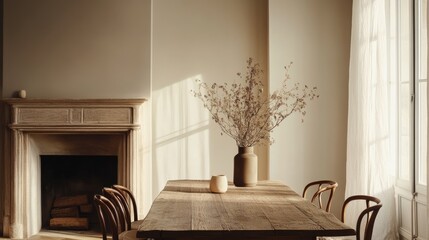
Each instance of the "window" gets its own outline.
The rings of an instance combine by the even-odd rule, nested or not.
[[[427,0],[417,1],[416,14],[416,42],[415,40],[416,47],[415,60],[416,62],[414,87],[415,109],[414,113],[415,123],[415,163],[416,167],[415,174],[415,181],[417,185],[417,191],[426,195],[426,189],[421,189],[421,187],[427,185],[427,166],[426,168],[427,160]]]
[[[428,239],[427,232],[427,218],[426,214],[427,202],[427,98],[427,0],[400,0],[398,6],[398,60],[398,103],[398,153],[397,186],[396,190],[397,198],[399,232],[401,239]]]
[[[410,189],[426,195],[427,175],[427,86],[427,25],[426,21],[427,17],[427,0],[419,0],[415,2],[414,11],[413,10],[413,1],[400,1],[399,12],[399,17],[400,21],[399,28],[399,67],[398,90],[399,97],[398,110],[398,128],[399,136],[398,149],[399,153],[398,172],[398,178],[402,183],[403,186],[408,185]],[[412,19],[415,14],[415,20]]]

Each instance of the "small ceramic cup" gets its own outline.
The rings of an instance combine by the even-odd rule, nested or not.
[[[213,193],[224,193],[227,191],[228,185],[227,179],[225,175],[215,175],[217,176],[212,176],[210,182],[210,191]]]

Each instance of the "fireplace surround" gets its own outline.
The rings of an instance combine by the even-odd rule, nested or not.
[[[4,102],[6,122],[4,131],[5,137],[2,182],[4,191],[0,192],[1,217],[3,232],[3,236],[15,239],[27,238],[39,232],[42,225],[41,212],[40,155],[116,155],[118,160],[117,183],[128,187],[135,193],[137,202],[141,202],[143,198],[140,187],[144,180],[139,171],[143,166],[141,144],[141,106],[146,99],[78,99],[74,100],[22,99],[5,99]]]

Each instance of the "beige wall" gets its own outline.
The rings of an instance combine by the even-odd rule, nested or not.
[[[117,0],[50,0],[24,1],[4,0],[4,12],[3,97],[10,97],[19,89],[27,89],[27,97],[38,98],[138,98],[150,96],[150,23],[151,15],[150,0],[129,0],[125,1]]]
[[[274,137],[276,141],[270,148],[270,178],[282,180],[300,193],[307,182],[315,180],[331,179],[339,182],[339,188],[334,199],[333,211],[339,216],[340,208],[344,198],[346,150],[348,86],[349,52],[350,42],[352,0],[302,0],[298,1],[290,0],[269,0],[269,38],[270,86],[272,91],[279,87],[284,71],[283,66],[294,61],[290,73],[292,80],[318,87],[320,98],[308,105],[307,115],[303,124],[299,115],[292,116],[284,121],[281,126],[274,131]]]
[[[209,83],[220,83],[237,81],[236,72],[245,70],[247,57],[254,57],[266,70],[267,62],[267,1],[263,0],[158,0],[153,2],[153,115],[153,164],[154,195],[164,186],[166,179],[183,178],[203,178],[208,179],[211,175],[226,174],[229,180],[232,180],[233,164],[233,158],[237,151],[236,143],[228,136],[220,136],[220,129],[210,118],[207,112],[199,101],[191,95],[191,90],[196,88],[194,80],[198,78]],[[266,177],[267,167],[267,156],[262,152],[259,156],[260,170],[260,177]]]

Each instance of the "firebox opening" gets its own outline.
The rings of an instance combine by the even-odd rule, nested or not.
[[[101,194],[102,188],[111,186],[117,183],[118,175],[118,156],[112,156],[49,155],[41,155],[41,180],[42,228],[47,229],[76,230],[84,230],[99,231],[100,229],[98,218],[92,202],[94,194]]]

